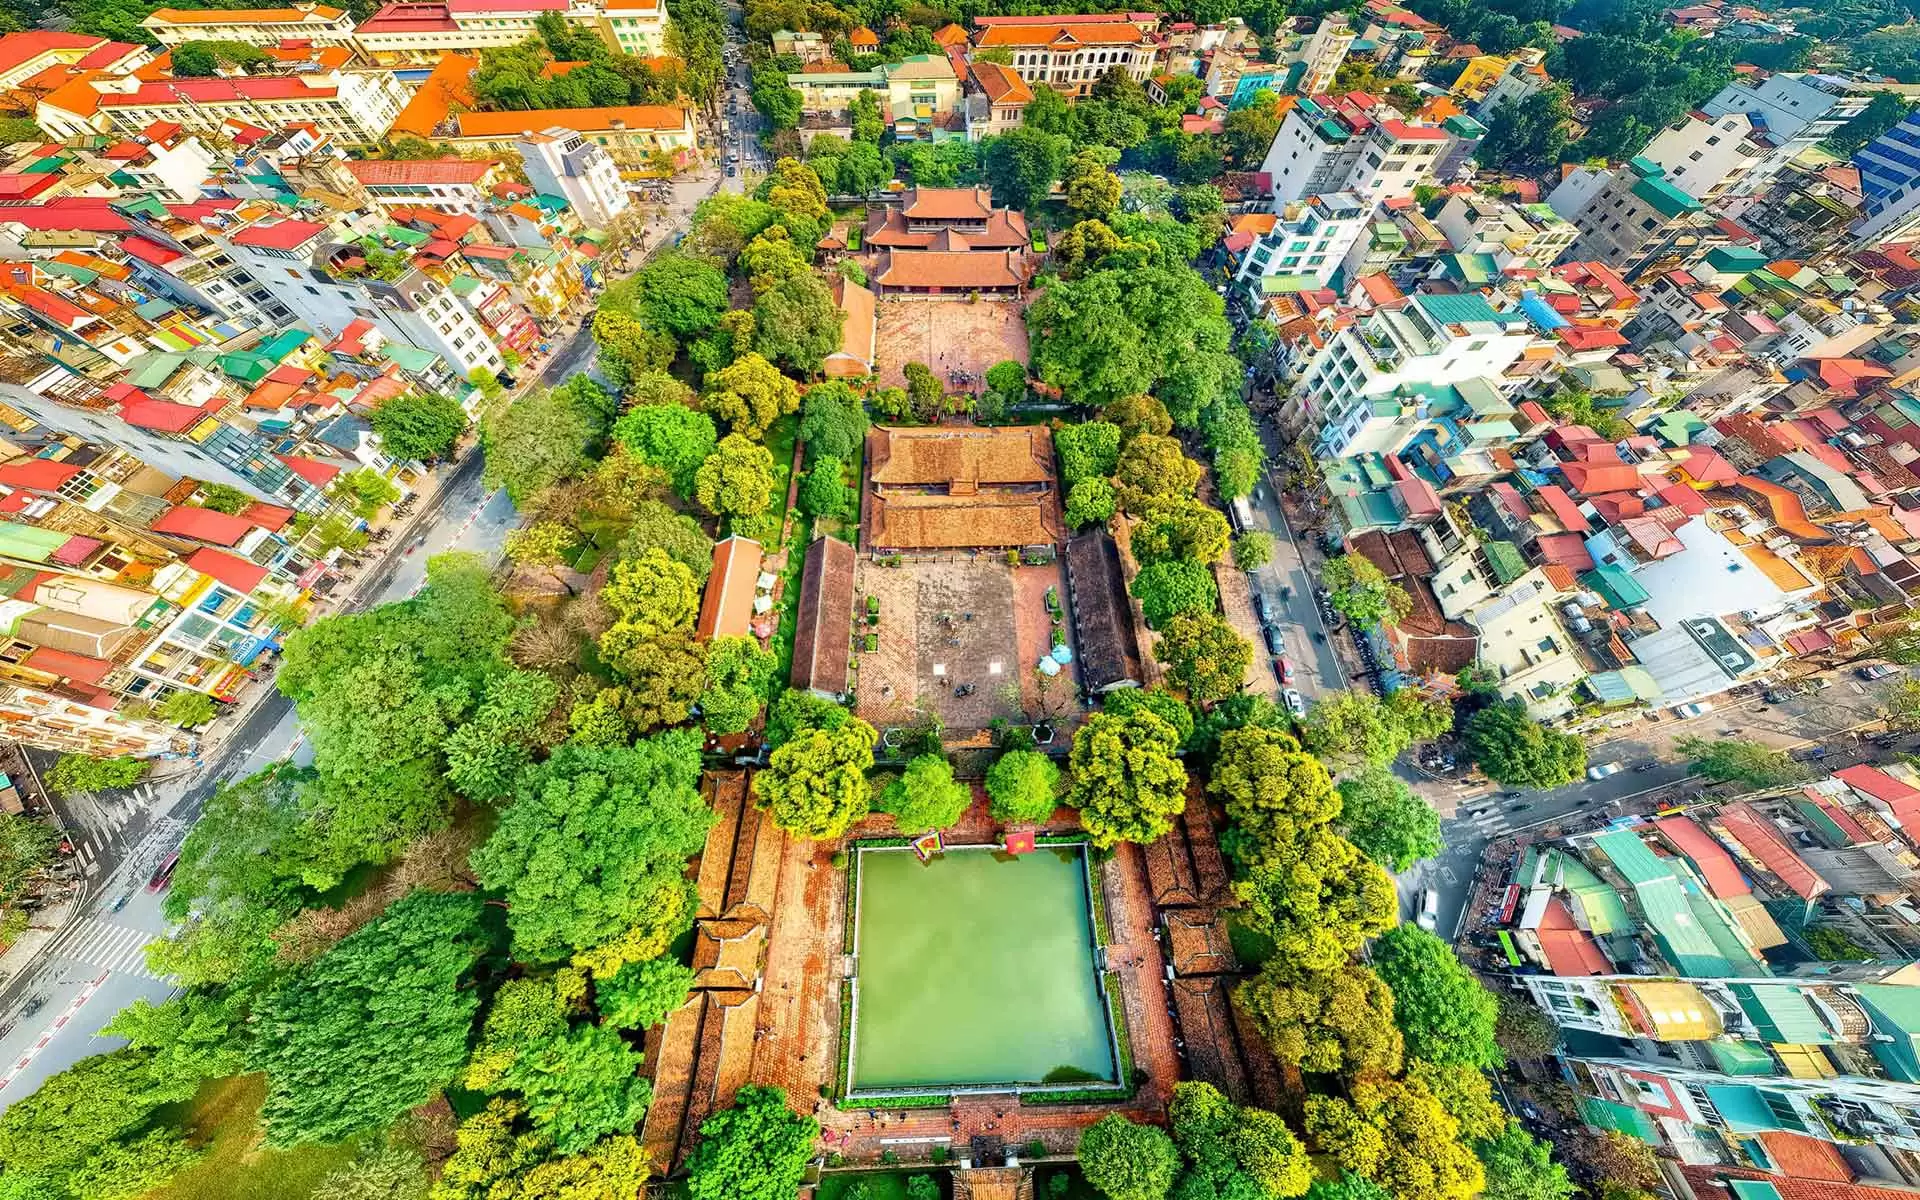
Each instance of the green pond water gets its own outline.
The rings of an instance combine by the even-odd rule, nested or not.
[[[858,996],[852,1081],[855,1091],[933,1084],[1037,1083],[1114,1080],[1113,1058],[1094,967],[1084,868],[1080,848],[1045,848],[1015,859],[987,850],[952,850],[923,865],[910,850],[862,851],[859,867]]]

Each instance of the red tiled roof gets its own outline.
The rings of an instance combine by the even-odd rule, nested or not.
[[[1672,816],[1655,819],[1654,825],[1669,843],[1695,865],[1713,896],[1723,900],[1750,894],[1751,890],[1731,855],[1701,827],[1687,816]]]
[[[82,468],[48,459],[30,458],[0,465],[0,485],[17,488],[27,488],[40,491],[52,491],[82,472]]]
[[[119,416],[129,424],[139,428],[171,433],[183,433],[207,415],[202,409],[167,401],[141,399],[122,403]]]
[[[177,505],[156,519],[149,527],[156,533],[186,537],[216,545],[230,547],[236,545],[253,530],[253,525],[241,517],[223,513],[213,509],[187,505]]]
[[[292,250],[324,232],[325,226],[304,220],[288,219],[268,225],[253,225],[232,236],[230,240],[236,245],[284,250]]]
[[[112,662],[85,655],[61,650],[46,646],[37,646],[23,661],[22,666],[56,677],[89,684],[98,684],[112,668]]]
[[[1831,886],[1792,849],[1778,828],[1744,802],[1724,805],[1715,818],[1723,833],[1761,863],[1799,896],[1809,902],[1831,890]]]
[[[294,455],[275,455],[294,473],[317,487],[324,487],[340,474],[340,467],[307,457]]]
[[[265,568],[238,557],[210,547],[201,547],[185,560],[186,565],[239,592],[251,593],[269,574]]]
[[[722,541],[714,547],[712,572],[707,583],[695,631],[696,638],[704,640],[720,637],[745,635],[749,631],[756,581],[760,568],[762,548],[758,542],[735,535]]]

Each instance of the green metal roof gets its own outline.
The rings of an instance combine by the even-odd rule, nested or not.
[[[1490,540],[1483,543],[1481,548],[1500,584],[1504,585],[1525,574],[1528,569],[1523,557],[1509,540]]]
[[[1635,580],[1630,572],[1615,566],[1601,566],[1580,576],[1582,582],[1600,594],[1614,609],[1621,610],[1646,604],[1651,595]]]
[[[1836,1040],[1802,989],[1792,984],[1765,985],[1733,984],[1729,989],[1742,1010],[1753,1023],[1758,1033],[1768,1042],[1794,1044],[1824,1044]]]
[[[1715,1108],[1725,1120],[1729,1129],[1735,1132],[1757,1132],[1780,1131],[1783,1127],[1766,1103],[1758,1089],[1751,1085],[1709,1085],[1704,1088]]]
[[[1647,177],[1635,183],[1631,190],[1634,195],[1668,218],[1676,218],[1702,209],[1701,203],[1663,178]]]
[[[1715,1040],[1704,1043],[1723,1074],[1740,1077],[1773,1077],[1779,1070],[1771,1054],[1763,1048],[1748,1042]]]
[[[0,555],[32,562],[44,562],[57,550],[75,536],[71,533],[11,523],[0,523]]]
[[[1888,1040],[1876,1040],[1871,1048],[1875,1056],[1893,1077],[1907,1083],[1920,1082],[1920,1002],[1920,987],[1898,985],[1857,984],[1857,993],[1866,1005],[1873,1020],[1874,1032]]]

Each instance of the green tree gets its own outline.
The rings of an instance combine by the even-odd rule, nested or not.
[[[1392,928],[1397,920],[1397,896],[1391,878],[1343,838],[1323,827],[1313,828],[1295,838],[1267,844],[1258,860],[1246,865],[1234,891],[1247,906],[1248,924],[1274,939],[1279,957],[1310,970],[1326,970],[1345,960],[1366,940]]]
[[[1766,788],[1798,782],[1807,778],[1808,772],[1785,752],[1753,741],[1738,739],[1708,739],[1690,735],[1677,740],[1675,746],[1696,773],[1715,782],[1737,782],[1751,788]]]
[[[1349,1099],[1315,1096],[1306,1100],[1305,1132],[1341,1168],[1369,1178],[1399,1200],[1469,1200],[1485,1183],[1480,1163],[1461,1141],[1458,1123],[1446,1112],[1430,1091],[1417,1081],[1372,1080],[1349,1088]]]
[[[1121,439],[1121,428],[1104,420],[1065,425],[1054,433],[1054,446],[1059,459],[1062,479],[1070,488],[1085,480],[1096,478],[1105,479],[1113,474],[1119,458]]]
[[[151,1131],[131,1141],[110,1143],[86,1161],[64,1184],[75,1200],[130,1200],[159,1186],[204,1155],[205,1150],[193,1147],[176,1131],[162,1129]]]
[[[784,732],[784,739],[770,754],[767,767],[754,775],[754,787],[760,803],[768,809],[777,827],[813,840],[830,840],[842,836],[850,825],[868,813],[870,798],[865,772],[871,768],[877,733],[871,725],[850,715],[834,724],[800,725]]]
[[[1443,847],[1438,815],[1430,805],[1382,764],[1370,763],[1359,773],[1338,783],[1342,803],[1337,827],[1374,861],[1394,872],[1404,871],[1418,861],[1434,857]]]
[[[146,773],[149,763],[126,756],[105,758],[69,753],[61,756],[46,774],[47,785],[55,794],[66,795],[131,787]]]
[[[993,191],[994,202],[999,205],[1025,210],[1036,210],[1044,201],[1052,185],[1059,180],[1066,165],[1071,146],[1067,138],[1028,126],[989,138],[982,146],[983,175]]]
[[[701,1141],[688,1162],[690,1200],[787,1200],[796,1194],[820,1131],[817,1120],[790,1112],[783,1090],[752,1085],[739,1089],[732,1106],[712,1115],[701,1126]]]
[[[1315,701],[1302,727],[1305,740],[1316,753],[1340,763],[1389,764],[1413,743],[1437,739],[1451,727],[1452,711],[1445,703],[1432,700],[1411,689],[1402,688],[1383,700],[1364,692],[1350,690],[1328,694]]]
[[[1067,524],[1074,529],[1081,529],[1094,525],[1103,525],[1111,519],[1116,509],[1116,498],[1111,483],[1105,478],[1092,477],[1073,484],[1068,494],[1064,513]]]
[[[707,411],[728,422],[731,432],[756,441],[764,439],[768,427],[781,416],[799,409],[800,396],[796,385],[759,354],[748,353],[708,378],[704,404]]]
[[[621,750],[561,746],[548,761],[524,774],[491,837],[471,856],[476,875],[489,887],[506,893],[516,956],[528,962],[550,962],[606,942],[636,926],[661,922],[678,934],[690,912],[684,876],[687,859],[699,850],[714,816],[699,798],[700,738],[693,730],[672,730]]]
[[[1586,747],[1579,737],[1547,729],[1528,716],[1523,702],[1512,700],[1484,707],[1469,719],[1464,730],[1465,744],[1474,761],[1487,776],[1505,787],[1554,788],[1578,779],[1586,767]]]
[[[737,433],[730,433],[720,441],[715,451],[701,466],[695,476],[694,497],[708,512],[732,518],[757,516],[766,511],[773,502],[775,485],[773,456],[766,447]]]
[[[719,438],[713,419],[702,412],[675,404],[655,404],[631,409],[619,418],[613,429],[614,438],[631,453],[667,472],[677,493],[684,498],[692,497],[699,468],[716,450]]]
[[[1110,1114],[1087,1128],[1081,1135],[1077,1152],[1084,1177],[1090,1185],[1112,1200],[1164,1200],[1172,1186],[1180,1157],[1171,1138],[1156,1126],[1136,1124],[1118,1114]]]
[[[1486,1200],[1572,1200],[1576,1190],[1564,1166],[1554,1160],[1551,1147],[1535,1138],[1516,1122],[1508,1122],[1497,1136],[1477,1143],[1474,1147],[1486,1171]]]
[[[1245,675],[1253,660],[1253,647],[1222,619],[1211,612],[1179,612],[1165,620],[1153,656],[1165,666],[1168,682],[1181,689],[1194,704],[1206,704],[1232,694],[1245,685]]]
[[[636,312],[650,326],[663,330],[684,342],[712,328],[730,307],[725,273],[706,260],[686,253],[667,253],[657,257],[636,275]]]
[[[687,1001],[696,973],[671,958],[663,957],[627,964],[595,985],[596,1005],[606,1021],[617,1029],[644,1030],[659,1024]]]
[[[480,898],[473,896],[416,892],[395,903],[371,924],[349,936],[259,1001],[253,1017],[254,1033],[249,1066],[267,1075],[267,1097],[260,1113],[269,1145],[284,1147],[306,1142],[331,1142],[386,1125],[451,1081],[466,1056],[468,1035],[479,998],[465,983],[484,942],[479,926]]]
[[[955,781],[951,765],[942,754],[922,754],[912,759],[900,775],[879,795],[878,808],[894,816],[897,828],[903,833],[914,834],[948,828],[957,823],[971,802],[971,793],[967,785]]]
[[[1181,739],[1177,730],[1164,719],[1145,709],[1122,715],[1105,712],[1094,713],[1075,733],[1070,754],[1071,785],[1066,802],[1080,810],[1082,823],[1094,845],[1105,850],[1122,841],[1146,844],[1160,839],[1186,804],[1187,771],[1175,756]]]
[[[1251,572],[1272,562],[1274,540],[1271,534],[1263,530],[1249,530],[1233,537],[1232,556],[1235,566],[1244,572]]]
[[[814,457],[805,476],[798,497],[800,507],[810,515],[837,518],[851,512],[854,502],[854,495],[843,479],[844,465],[840,460],[830,457]]]
[[[468,424],[466,413],[459,404],[436,392],[410,391],[380,403],[369,416],[369,422],[390,457],[433,462],[445,457],[466,431]]]
[[[1341,812],[1341,797],[1318,758],[1301,750],[1295,738],[1277,729],[1255,726],[1221,732],[1207,790],[1222,802],[1231,827],[1221,844],[1242,867],[1263,860],[1274,847],[1292,843],[1308,832],[1325,826]]]
[[[706,690],[701,693],[700,704],[703,722],[710,733],[729,734],[744,731],[761,710],[776,667],[776,656],[750,636],[728,636],[712,639],[707,654]]]
[[[1075,153],[1066,166],[1062,182],[1067,208],[1076,220],[1096,219],[1106,221],[1119,209],[1123,193],[1123,187],[1119,178],[1110,171],[1101,155],[1091,150],[1083,150]]]
[[[1497,1008],[1494,999],[1443,940],[1414,925],[1400,925],[1386,932],[1373,947],[1373,965],[1395,994],[1395,1017],[1406,1038],[1409,1054],[1436,1064],[1494,1068],[1504,1061],[1494,1035]]]
[[[1217,607],[1218,593],[1215,579],[1206,566],[1196,562],[1175,560],[1154,562],[1144,567],[1135,577],[1130,587],[1131,594],[1140,600],[1148,623],[1158,629],[1180,614],[1211,613]]]
[[[1376,973],[1360,963],[1339,962],[1323,970],[1306,970],[1277,957],[1265,963],[1259,975],[1238,987],[1233,999],[1252,1020],[1273,1053],[1283,1063],[1311,1073],[1339,1073],[1351,1076],[1397,1073],[1404,1054],[1403,1038],[1393,1021],[1394,995]]]
[[[986,774],[985,787],[991,803],[991,813],[995,820],[1006,823],[1034,823],[1047,821],[1061,802],[1062,782],[1060,770],[1047,755],[1032,750],[1013,750],[1001,755]]]
[[[1203,473],[1201,466],[1185,456],[1178,441],[1170,437],[1143,434],[1130,438],[1115,464],[1116,492],[1122,507],[1132,514],[1144,516],[1162,504],[1176,502],[1193,494]]]
[[[1387,580],[1378,567],[1362,556],[1349,553],[1327,560],[1321,568],[1322,583],[1330,590],[1328,604],[1359,627],[1370,627],[1384,623],[1395,624],[1411,611],[1411,600],[1403,589]]]
[[[831,380],[808,387],[800,403],[799,437],[806,444],[809,456],[834,458],[844,463],[855,460],[859,455],[870,425],[860,396],[841,380]]]
[[[448,778],[462,794],[473,800],[493,801],[507,794],[521,770],[530,763],[543,727],[559,699],[559,686],[549,675],[536,671],[512,670],[493,678],[488,685],[470,720],[453,731],[444,746]]]
[[[1103,405],[1128,395],[1150,393],[1160,397],[1177,425],[1191,425],[1214,398],[1238,391],[1243,371],[1230,352],[1231,332],[1224,316],[1224,303],[1199,274],[1186,268],[1139,267],[1095,272],[1050,286],[1028,309],[1027,319],[1032,345],[1031,368],[1040,381],[1062,389],[1070,402]]]
[[[618,559],[636,559],[652,549],[661,550],[670,558],[688,569],[697,581],[704,584],[712,569],[712,543],[694,519],[658,501],[646,501],[636,506],[618,548]]]
[[[510,501],[524,508],[541,490],[581,473],[588,464],[588,452],[599,432],[595,417],[561,389],[536,389],[488,415],[482,426],[486,487],[505,487]]]

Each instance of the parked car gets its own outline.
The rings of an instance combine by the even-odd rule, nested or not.
[[[1898,673],[1896,668],[1886,663],[1875,663],[1855,669],[1855,673],[1861,680],[1873,681],[1889,677]]]
[[[1301,694],[1296,689],[1288,688],[1283,693],[1283,700],[1286,707],[1296,720],[1304,720],[1307,714],[1307,706]]]
[[[1593,766],[1588,769],[1587,776],[1590,780],[1600,780],[1620,772],[1623,768],[1621,763],[1614,761]]]

